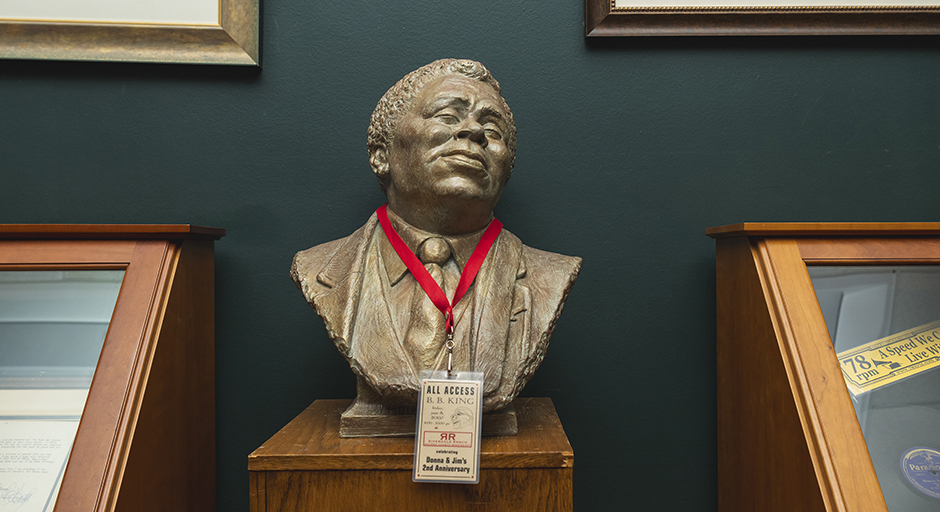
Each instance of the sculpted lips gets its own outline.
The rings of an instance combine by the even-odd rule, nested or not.
[[[443,157],[460,163],[464,165],[483,170],[486,169],[485,157],[479,153],[471,150],[459,149],[455,149],[444,152]]]

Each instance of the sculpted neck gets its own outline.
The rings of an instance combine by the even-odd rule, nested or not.
[[[388,208],[406,222],[415,227],[428,232],[448,236],[456,236],[470,234],[484,229],[493,219],[492,209],[471,203],[465,203],[457,201],[450,201],[446,203],[433,205],[429,204],[418,205],[393,199],[393,194],[389,194]]]

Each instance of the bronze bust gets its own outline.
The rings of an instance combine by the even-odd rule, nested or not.
[[[450,298],[463,268],[493,216],[493,211],[512,172],[516,147],[516,134],[512,113],[502,96],[499,84],[482,64],[468,60],[445,59],[433,62],[405,76],[382,97],[374,111],[368,131],[369,162],[388,198],[387,214],[393,227]],[[443,318],[393,249],[373,213],[365,225],[347,237],[296,253],[290,274],[324,322],[330,336],[357,376],[358,398],[351,408],[381,414],[416,406],[419,371],[445,367]],[[580,268],[581,259],[529,248],[508,231],[502,230],[465,296],[454,307],[454,370],[483,372],[484,412],[505,408],[524,386],[543,359],[552,331]]]

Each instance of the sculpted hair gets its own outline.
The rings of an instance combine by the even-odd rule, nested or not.
[[[488,84],[497,92],[509,117],[508,122],[508,130],[505,141],[512,155],[509,172],[511,173],[514,163],[516,148],[516,129],[513,117],[508,105],[502,97],[500,85],[488,70],[479,62],[462,59],[442,59],[424,66],[408,74],[387,91],[379,101],[372,115],[368,131],[367,146],[370,157],[379,149],[388,150],[392,142],[392,135],[399,119],[403,114],[409,111],[417,95],[426,84],[439,77],[450,75],[459,75]],[[378,176],[383,192],[385,191],[387,176]]]

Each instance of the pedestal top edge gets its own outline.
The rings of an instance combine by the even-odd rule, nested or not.
[[[249,471],[314,470],[410,469],[414,451],[414,438],[339,438],[339,416],[351,400],[317,400],[249,456]],[[516,436],[484,437],[481,448],[481,468],[518,468],[522,467],[565,468],[573,466],[573,451],[549,398],[518,398],[515,404],[519,418],[519,432]]]

